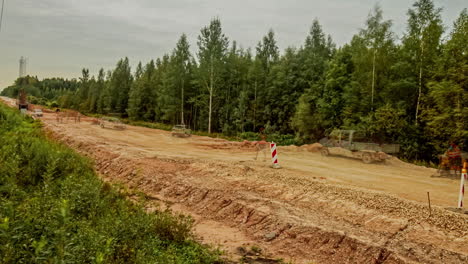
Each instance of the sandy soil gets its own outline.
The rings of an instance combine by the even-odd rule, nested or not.
[[[54,114],[46,113],[42,120],[52,136],[95,160],[96,169],[106,181],[122,183],[131,188],[144,192],[151,201],[169,206],[175,211],[192,215],[196,221],[195,230],[202,241],[223,247],[234,259],[239,253],[239,247],[248,248],[254,245],[261,248],[264,256],[302,263],[468,263],[468,216],[444,209],[456,206],[459,184],[459,180],[430,177],[436,170],[404,163],[394,158],[383,164],[364,164],[360,161],[341,157],[323,157],[315,152],[308,152],[314,147],[278,147],[281,169],[269,168],[269,153],[260,153],[259,160],[254,160],[256,150],[223,140],[204,137],[178,138],[165,131],[129,126],[123,131],[102,128],[91,124],[91,118],[83,118],[81,123],[57,123]],[[432,208],[430,216],[427,204],[427,192],[430,192]]]

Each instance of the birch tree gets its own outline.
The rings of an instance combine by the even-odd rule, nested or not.
[[[210,25],[203,28],[198,38],[197,44],[199,49],[198,53],[199,65],[199,80],[202,86],[206,87],[209,93],[208,114],[208,133],[211,133],[212,125],[213,99],[217,86],[222,80],[222,75],[229,43],[228,39],[222,31],[221,23],[218,17],[211,20]]]
[[[371,94],[371,111],[374,111],[374,100],[376,91],[377,73],[377,63],[380,57],[381,67],[385,67],[387,65],[384,61],[393,46],[393,34],[391,30],[392,22],[389,20],[383,20],[383,13],[381,8],[377,5],[376,5],[366,20],[366,28],[362,29],[360,33],[361,36],[364,40],[369,54],[370,53],[372,62]]]
[[[417,67],[417,73],[416,71],[418,87],[415,111],[415,124],[417,124],[420,110],[421,98],[426,89],[426,82],[425,78],[431,76],[429,71],[435,63],[435,61],[439,53],[440,39],[443,32],[442,20],[440,14],[442,10],[441,8],[436,8],[432,0],[418,0],[413,5],[413,9],[408,9],[408,28],[403,40],[404,47],[408,53],[412,64]]]

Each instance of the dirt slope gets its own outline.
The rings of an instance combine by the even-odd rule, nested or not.
[[[269,255],[300,263],[468,263],[468,216],[446,211],[443,207],[456,205],[459,184],[457,180],[430,178],[433,170],[416,166],[393,160],[384,165],[378,164],[366,165],[357,160],[335,157],[323,157],[296,147],[279,147],[279,160],[284,169],[275,170],[268,167],[268,160],[254,161],[255,152],[227,141],[195,136],[189,139],[173,138],[168,132],[138,127],[129,127],[124,132],[92,126],[87,118],[80,123],[56,124],[53,114],[46,114],[43,119],[47,130],[57,139],[73,147],[96,161],[96,168],[107,181],[123,183],[128,186],[142,191],[155,201],[169,202],[175,210],[195,215],[197,232],[207,242],[224,244],[230,252],[243,245],[259,245]],[[431,217],[426,206],[427,191],[430,191],[433,205]]]

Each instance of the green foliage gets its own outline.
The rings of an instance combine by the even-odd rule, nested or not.
[[[398,141],[399,137],[403,134],[404,129],[408,126],[407,122],[405,118],[406,114],[403,110],[393,108],[391,105],[387,104],[379,108],[374,112],[370,113],[368,116],[360,118],[362,119],[358,127],[354,127],[359,130],[364,131],[375,141],[380,142],[385,142],[389,143]]]
[[[187,96],[186,93],[186,89],[190,84],[192,80],[192,76],[191,72],[193,67],[192,62],[193,58],[189,50],[190,46],[187,40],[187,36],[183,33],[176,45],[171,58],[173,62],[171,72],[171,81],[175,87],[175,94],[172,95],[178,98],[173,98],[174,101],[179,101],[180,107],[180,111],[181,118],[180,123],[185,124],[184,117],[185,116],[184,111],[186,103],[185,101]]]
[[[130,119],[135,120],[154,120],[155,111],[154,110],[156,92],[151,89],[155,84],[155,72],[156,70],[155,66],[154,61],[150,61],[145,67],[143,71],[141,67],[141,63],[138,64],[137,72],[136,75],[140,77],[134,81],[131,87],[129,94],[129,102],[127,110],[126,110]]]
[[[143,205],[137,205],[133,203],[107,183],[103,183],[95,174],[89,161],[68,148],[48,141],[40,130],[40,124],[27,117],[20,116],[16,111],[0,104],[0,183],[0,263],[214,263],[219,261],[218,253],[195,242],[191,234],[192,219],[187,217],[173,214],[169,211],[159,211],[150,214],[145,212]]]
[[[133,78],[130,67],[128,58],[120,60],[117,64],[115,69],[112,73],[110,77],[108,88],[109,93],[107,99],[104,103],[106,111],[113,113],[115,112],[120,113],[124,113],[128,107],[128,97],[131,85],[132,87]]]
[[[297,107],[296,113],[292,121],[293,125],[298,133],[298,136],[308,141],[314,140],[318,140],[324,133],[322,124],[319,122],[323,120],[320,118],[318,109],[316,108],[315,101],[317,97],[310,94],[310,92],[305,92],[299,99],[299,103]]]
[[[428,83],[428,94],[426,100],[427,107],[423,109],[422,118],[427,124],[426,133],[432,138],[431,143],[438,152],[442,152],[447,146],[447,140],[457,142],[465,148],[468,146],[468,48],[466,44],[468,41],[468,18],[467,9],[464,9],[454,24],[453,30],[450,35],[450,38],[442,48],[442,55],[437,62],[437,69],[434,80]]]
[[[413,105],[411,111],[415,113],[415,123],[417,124],[418,120],[418,116],[421,109],[424,97],[427,92],[427,83],[434,73],[436,60],[440,53],[440,41],[443,31],[443,27],[441,17],[442,8],[436,8],[432,0],[416,0],[413,5],[413,9],[408,9],[408,24],[407,31],[403,39],[403,45],[401,51],[403,59],[411,65],[406,72],[407,77],[411,77],[417,86],[417,90],[414,90],[411,96],[413,100]]]
[[[383,21],[383,12],[377,4],[368,17],[365,23],[365,28],[361,29],[360,34],[355,37],[360,38],[359,53],[360,56],[353,56],[354,65],[355,69],[353,74],[353,78],[360,87],[362,105],[361,111],[368,112],[374,110],[376,104],[380,103],[385,100],[380,95],[382,91],[386,90],[389,83],[389,74],[394,57],[394,41],[391,29],[392,24],[390,20]]]

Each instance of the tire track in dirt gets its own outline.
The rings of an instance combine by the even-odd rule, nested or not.
[[[47,125],[47,129],[53,132],[54,137],[95,160],[96,169],[108,181],[122,183],[129,187],[142,191],[149,196],[183,206],[187,213],[194,213],[205,219],[213,220],[236,229],[266,249],[268,253],[303,263],[313,260],[322,263],[410,263],[414,262],[433,263],[468,263],[468,252],[466,248],[468,229],[468,217],[453,213],[438,207],[433,208],[432,217],[428,218],[426,206],[380,192],[329,184],[316,179],[305,180],[283,171],[266,170],[247,163],[168,158],[144,158],[118,153],[101,142],[69,136],[57,126]]]

